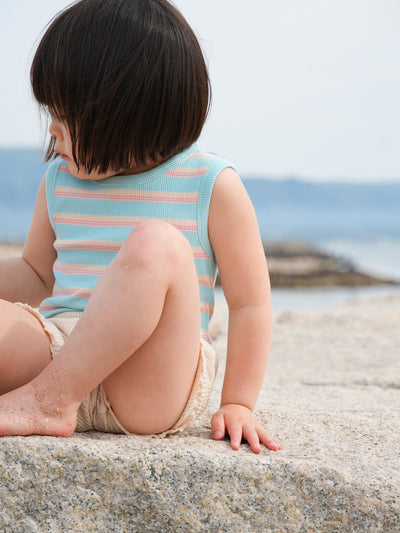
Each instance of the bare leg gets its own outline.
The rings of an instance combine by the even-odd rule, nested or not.
[[[200,322],[199,317],[199,296],[197,278],[190,246],[186,239],[174,228],[158,221],[140,226],[129,235],[116,258],[105,270],[94,290],[87,307],[70,338],[55,359],[29,384],[0,398],[0,435],[36,433],[67,436],[75,427],[77,409],[84,396],[102,381],[114,410],[124,426],[132,432],[151,433],[165,430],[172,426],[185,406],[191,387],[198,359]],[[25,414],[28,404],[30,408],[30,417]]]
[[[18,306],[0,299],[0,395],[19,387],[29,382],[41,372],[51,361],[50,346],[49,338],[36,318]]]

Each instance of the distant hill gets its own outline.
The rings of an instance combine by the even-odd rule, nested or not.
[[[314,183],[293,179],[278,180],[254,179],[244,179],[244,184],[252,201],[256,211],[262,235],[267,240],[294,239],[303,239],[317,241],[340,237],[355,238],[374,238],[379,237],[400,238],[400,183],[365,184],[343,183]]]
[[[279,181],[270,179],[249,178],[244,180],[246,188],[255,205],[268,208],[280,205],[287,208],[300,206],[307,207],[313,206],[326,207],[347,207],[356,206],[366,208],[376,208],[377,206],[394,207],[400,208],[400,179],[398,184],[391,183],[373,184],[361,184],[337,182],[321,183],[313,183],[293,178],[284,179]]]
[[[400,239],[400,182],[396,184],[313,183],[292,178],[279,180],[242,177],[244,184],[254,205],[264,240],[281,240],[294,239],[317,241],[339,237],[359,238],[383,236]],[[36,150],[28,149],[16,149],[12,150],[0,149],[0,239],[23,239],[26,235],[38,187],[46,168],[43,162],[43,154]]]

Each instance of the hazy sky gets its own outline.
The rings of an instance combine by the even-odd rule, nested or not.
[[[280,177],[291,175],[317,180],[335,179],[357,181],[400,181],[400,0],[175,0],[178,6],[196,31],[208,61],[213,87],[213,103],[212,112],[201,139],[203,146],[220,153],[235,163],[242,176],[263,175]],[[0,12],[0,66],[2,75],[0,87],[0,146],[40,146],[42,137],[38,115],[28,84],[29,64],[40,32],[49,19],[70,2],[63,0],[2,0]]]

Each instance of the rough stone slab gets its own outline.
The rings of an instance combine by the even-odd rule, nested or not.
[[[156,439],[87,433],[64,439],[41,437],[7,437],[0,440],[0,531],[7,533],[54,532],[225,532],[400,532],[400,326],[400,294],[385,299],[352,303],[329,311],[307,312],[283,312],[276,316],[272,352],[267,376],[257,408],[258,416],[283,445],[282,451],[276,453],[265,450],[257,457],[244,444],[239,452],[232,451],[227,441],[215,442],[210,439],[209,417],[217,407],[222,380],[226,325],[225,309],[220,309],[215,321],[220,333],[216,341],[221,365],[211,405],[195,426],[185,433],[162,440]]]

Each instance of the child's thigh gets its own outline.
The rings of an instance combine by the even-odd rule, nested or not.
[[[164,307],[158,326],[147,341],[103,382],[107,396],[120,423],[131,433],[159,433],[172,427],[184,409],[191,391],[199,359],[200,347],[200,329],[198,288],[193,288],[193,284],[185,289],[168,295]]]
[[[40,373],[51,360],[50,341],[38,319],[21,307],[0,299],[0,395],[16,388],[30,381]]]

